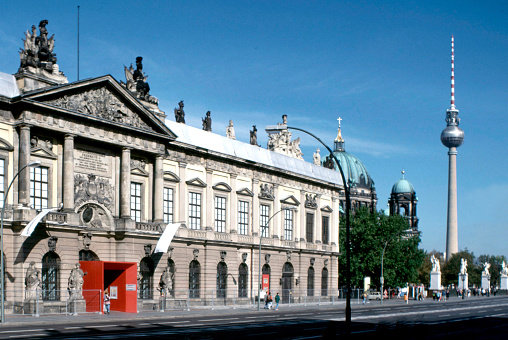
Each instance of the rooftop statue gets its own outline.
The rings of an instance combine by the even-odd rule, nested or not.
[[[226,128],[226,134],[227,138],[235,140],[236,139],[235,134],[234,126],[233,125],[233,121],[231,120],[229,120],[229,124]]]
[[[136,59],[136,69],[133,68],[132,63],[129,68],[124,66],[125,74],[127,83],[125,84],[122,83],[127,89],[136,95],[136,97],[147,102],[158,105],[158,99],[154,97],[149,94],[150,87],[147,81],[148,76],[144,75],[142,62],[143,58],[139,55]]]
[[[250,131],[250,144],[258,146],[257,141],[257,130],[256,125],[253,125],[253,129],[254,130]]]
[[[48,32],[45,26],[48,24],[48,20],[42,20],[39,24],[40,35],[36,35],[36,26],[32,24],[31,33],[28,29],[25,33],[24,48],[20,50],[20,69],[28,67],[42,68],[52,73],[57,60],[56,55],[53,51],[54,47],[54,34],[48,40]]]
[[[300,137],[295,140],[291,140],[292,135],[290,131],[286,128],[286,129],[276,133],[270,133],[269,136],[267,148],[269,150],[288,155],[295,158],[303,160],[303,154],[300,148]],[[287,125],[287,115],[282,115],[283,125]]]
[[[206,131],[212,132],[212,121],[211,116],[210,118],[211,112],[209,111],[207,111],[205,118],[202,118],[203,130]]]
[[[185,113],[183,109],[184,105],[184,104],[183,100],[178,103],[179,107],[178,109],[176,108],[174,109],[175,115],[175,119],[177,123],[181,123],[185,124]]]

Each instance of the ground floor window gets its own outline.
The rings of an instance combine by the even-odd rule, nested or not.
[[[239,291],[238,292],[238,296],[241,297],[247,297],[248,295],[248,267],[245,263],[241,263],[239,267],[238,286]]]
[[[200,263],[196,260],[192,260],[189,266],[189,297],[192,298],[199,298],[200,296]]]
[[[56,253],[51,251],[45,254],[42,260],[42,296],[43,300],[59,300],[60,298],[59,276],[60,268],[60,257]]]
[[[152,259],[146,257],[141,260],[140,265],[140,271],[139,294],[139,299],[153,299],[153,284],[154,264]]]
[[[227,265],[223,262],[219,262],[217,266],[217,297],[226,297],[227,283]]]

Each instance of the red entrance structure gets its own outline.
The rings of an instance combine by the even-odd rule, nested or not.
[[[89,305],[93,306],[99,304],[103,309],[103,294],[97,296],[96,291],[100,289],[102,293],[107,289],[111,298],[111,310],[124,312],[137,313],[137,263],[129,262],[95,261],[80,261],[81,268],[86,274],[83,285],[83,296],[86,301],[87,307],[87,312]],[[95,300],[100,299],[100,301]]]

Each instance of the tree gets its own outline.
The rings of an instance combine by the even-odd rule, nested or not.
[[[468,281],[469,285],[478,284],[480,283],[480,274],[478,271],[478,266],[476,265],[474,253],[470,252],[466,249],[457,253],[453,254],[449,260],[445,263],[442,269],[442,277],[443,285],[446,286],[452,285],[458,286],[458,275],[460,271],[461,263],[461,259],[467,260],[467,265]]]
[[[419,236],[403,237],[403,231],[409,228],[407,221],[403,216],[387,216],[381,212],[371,212],[365,206],[356,211],[352,219],[350,229],[351,282],[352,286],[362,287],[364,277],[369,276],[373,285],[380,286],[382,252],[386,244],[386,250],[384,256],[384,286],[405,286],[407,282],[413,283],[418,280],[418,269],[422,264],[425,254],[423,250],[417,249],[421,240]],[[340,229],[340,249],[342,254],[339,259],[340,267],[339,283],[345,285],[346,275],[345,221],[341,218]]]
[[[480,272],[483,271],[483,264],[487,262],[491,265],[489,270],[490,274],[490,285],[495,287],[500,285],[500,272],[502,268],[502,262],[505,261],[506,263],[506,257],[502,255],[500,256],[480,255],[477,261]]]

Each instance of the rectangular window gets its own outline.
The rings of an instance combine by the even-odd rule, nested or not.
[[[293,217],[294,215],[292,210],[284,210],[284,239],[290,241],[293,239]]]
[[[239,234],[246,235],[248,234],[249,218],[249,202],[245,201],[239,201],[238,212],[238,228]]]
[[[199,193],[189,192],[189,225],[191,229],[201,229],[201,194]]]
[[[141,222],[141,192],[142,184],[133,182],[131,182],[131,202],[130,207],[131,219],[135,221],[136,222]]]
[[[270,212],[270,206],[268,205],[261,204],[260,207],[260,224],[261,236],[264,237],[269,237],[269,226],[268,224]]]
[[[164,188],[163,193],[163,213],[164,223],[172,223],[173,221],[173,189],[171,188]]]
[[[225,197],[215,196],[215,228],[217,232],[225,232],[226,230],[226,199]]]
[[[312,243],[314,241],[313,239],[314,219],[314,214],[310,213],[307,213],[306,216],[306,242]]]
[[[322,219],[322,243],[324,244],[328,244],[329,242],[329,217],[327,216],[323,216]]]
[[[36,210],[40,210],[48,208],[48,201],[49,195],[48,190],[49,186],[48,182],[49,178],[49,168],[45,167],[37,167],[33,168],[30,168],[30,203]]]
[[[4,159],[0,159],[0,206],[3,207],[3,205],[5,197],[5,161]]]

